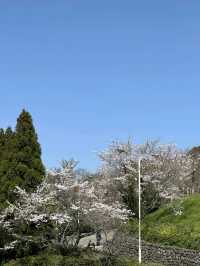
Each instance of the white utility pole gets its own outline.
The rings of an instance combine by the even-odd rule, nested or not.
[[[141,158],[139,158],[138,163],[138,189],[139,207],[138,205],[139,213],[139,233],[138,237],[139,239],[138,254],[138,260],[140,265],[141,263],[141,172],[140,168],[141,164]]]

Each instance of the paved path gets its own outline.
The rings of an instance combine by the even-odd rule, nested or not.
[[[88,246],[89,241],[91,240],[92,241],[90,242],[95,244],[95,249],[100,250],[102,249],[103,245],[106,241],[106,237],[104,233],[101,233],[102,238],[100,244],[100,246],[96,246],[96,234],[95,234],[85,237],[82,238],[79,243],[79,247],[80,247],[84,248]],[[111,231],[107,233],[107,241],[108,241],[112,240],[114,233],[114,231]]]

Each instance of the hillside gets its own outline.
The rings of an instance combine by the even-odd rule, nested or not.
[[[174,201],[174,202],[163,207],[153,213],[146,216],[143,222],[142,227],[142,233],[143,239],[151,242],[160,243],[167,245],[173,245],[186,248],[196,249],[200,249],[200,198],[199,194],[194,196],[188,197],[181,200]],[[135,220],[131,222],[131,228],[132,232],[137,233],[137,223]]]

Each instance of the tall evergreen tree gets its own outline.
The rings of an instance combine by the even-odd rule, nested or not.
[[[0,130],[0,203],[4,203],[6,199],[13,201],[15,200],[15,195],[13,194],[13,190],[16,185],[26,189],[27,191],[31,191],[35,189],[37,185],[41,182],[44,175],[45,171],[41,158],[41,150],[35,130],[31,116],[27,111],[23,110],[18,118],[15,132],[14,133],[10,127],[5,130]]]
[[[38,138],[34,127],[31,115],[27,111],[23,110],[17,120],[16,131],[15,130],[16,138],[16,152],[14,160],[16,164],[16,175],[22,179],[22,186],[28,191],[32,190],[41,182],[43,177],[44,177],[45,171],[41,158],[41,148],[38,142]]]
[[[1,147],[0,166],[0,202],[4,202],[5,200],[9,198],[9,194],[12,189],[14,188],[15,184],[15,180],[12,175],[13,159],[13,158],[15,151],[14,142],[15,144],[15,135],[10,126],[5,130],[5,132],[1,130]]]
[[[5,136],[4,131],[1,127],[0,129],[0,162],[2,160],[4,152],[5,146]]]

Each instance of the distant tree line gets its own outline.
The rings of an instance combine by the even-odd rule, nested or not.
[[[45,174],[45,169],[41,159],[41,148],[38,142],[38,138],[33,124],[32,118],[29,112],[23,110],[18,118],[16,126],[14,131],[10,126],[6,129],[0,129],[0,204],[4,205],[7,199],[12,202],[15,200],[15,196],[12,190],[17,186],[19,186],[27,191],[33,191],[42,180]]]

